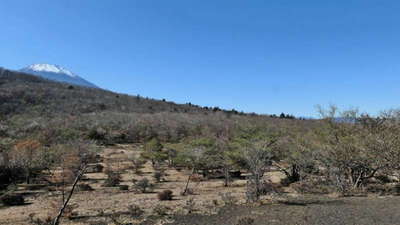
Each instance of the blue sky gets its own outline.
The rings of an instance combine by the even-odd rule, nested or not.
[[[18,69],[33,63],[48,63],[62,65],[101,87],[118,92],[166,99],[182,103],[190,102],[206,106],[218,106],[229,109],[233,108],[244,111],[270,114],[283,112],[303,116],[315,116],[315,104],[326,105],[332,103],[342,107],[359,107],[362,111],[374,113],[386,108],[399,107],[400,91],[400,28],[400,0],[338,0],[332,1],[310,0],[278,0],[274,1],[256,0],[247,1],[239,0],[52,0],[1,0],[0,41],[0,66],[12,69]]]

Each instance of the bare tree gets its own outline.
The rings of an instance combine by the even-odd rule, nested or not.
[[[255,143],[250,146],[243,151],[243,156],[250,174],[248,178],[247,185],[247,191],[246,193],[248,201],[252,201],[253,202],[258,201],[261,195],[262,179],[267,169],[272,163],[272,153],[268,150],[274,143],[275,145],[276,140],[273,140],[267,143]]]
[[[324,119],[321,128],[316,132],[319,136],[319,155],[320,161],[330,172],[327,174],[338,186],[341,191],[358,188],[365,184],[368,180],[374,177],[380,172],[396,169],[400,162],[400,141],[397,134],[400,132],[400,127],[396,120],[386,115],[379,117],[371,117],[368,115],[360,115],[357,110],[351,110],[339,112],[336,107],[332,107],[325,111],[321,110]]]
[[[69,203],[75,190],[78,183],[81,179],[83,175],[84,175],[87,168],[87,164],[86,163],[82,163],[79,169],[74,181],[72,185],[72,187],[66,199],[64,200],[56,217],[54,220],[53,225],[59,225],[60,223],[60,219],[62,218],[63,214]]]
[[[72,173],[75,177],[73,180],[71,189],[65,197],[65,187],[62,188],[62,201],[57,214],[53,221],[53,225],[58,225],[64,213],[68,207],[68,205],[74,193],[79,182],[84,175],[88,167],[88,164],[94,159],[94,155],[90,148],[90,144],[86,143],[78,142],[74,142],[69,145],[71,152],[64,157],[69,159],[74,158],[75,166],[69,166],[68,168]],[[64,181],[63,186],[68,185],[68,183]],[[70,156],[71,153],[74,156]],[[60,175],[64,176],[65,174]]]
[[[183,192],[182,191],[182,195],[186,195],[188,190],[190,181],[193,175],[197,169],[202,160],[206,157],[205,154],[205,149],[200,147],[199,147],[188,150],[186,153],[186,157],[188,166],[191,167],[191,171],[189,175]]]
[[[141,169],[144,168],[144,164],[146,163],[146,160],[142,158],[133,156],[129,159],[131,161],[133,169],[135,174],[139,174],[141,173]]]
[[[17,143],[14,147],[10,154],[10,157],[12,164],[23,169],[25,173],[25,180],[28,185],[34,172],[34,171],[41,168],[44,162],[41,157],[42,156],[41,145],[38,141],[34,140],[25,140]]]
[[[310,132],[306,130],[291,126],[287,131],[285,137],[281,138],[279,142],[276,147],[272,149],[274,156],[273,165],[286,175],[287,179],[286,178],[287,184],[297,182],[304,179],[311,173],[317,171],[316,164],[317,159],[313,144],[313,140],[315,139],[314,135]]]

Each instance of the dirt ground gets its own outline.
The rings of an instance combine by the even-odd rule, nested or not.
[[[140,154],[140,146],[122,145],[104,149],[101,154],[104,159],[101,164],[105,166],[105,161],[111,162],[113,168],[123,171],[121,185],[130,185],[130,191],[122,191],[117,187],[103,187],[102,185],[106,177],[105,173],[90,173],[85,175],[86,179],[81,182],[90,185],[95,191],[88,191],[76,192],[71,200],[71,204],[76,204],[79,206],[76,211],[78,219],[70,221],[66,220],[63,224],[86,224],[90,221],[95,220],[101,210],[103,213],[122,212],[126,212],[129,205],[138,205],[150,215],[155,206],[160,205],[168,206],[170,209],[169,214],[182,213],[183,209],[188,199],[194,199],[198,211],[209,211],[214,199],[220,199],[219,194],[229,192],[237,199],[243,199],[244,194],[245,180],[237,180],[232,183],[231,187],[227,188],[223,186],[223,180],[212,180],[197,182],[191,182],[189,187],[194,190],[194,195],[182,196],[180,194],[184,188],[190,171],[169,169],[167,167],[165,181],[157,184],[152,192],[143,194],[132,191],[133,179],[139,180],[145,177],[155,183],[153,176],[154,170],[149,162],[146,163],[141,175],[134,174],[133,170],[129,168],[130,163],[127,159],[131,156]],[[24,224],[28,224],[28,219],[30,214],[34,213],[36,217],[43,218],[47,216],[49,211],[52,211],[52,206],[48,203],[54,200],[60,199],[60,196],[53,193],[40,190],[27,197],[27,204],[23,206],[0,208],[0,224],[8,224],[13,225]],[[168,189],[172,190],[175,198],[171,201],[159,201],[157,197],[157,192]]]
[[[216,215],[207,216],[199,215],[193,215],[179,216],[175,218],[175,222],[169,224],[172,225],[236,225],[240,218],[247,217],[254,219],[254,225],[396,225],[400,224],[400,215],[399,211],[400,201],[400,197],[375,198],[351,198],[311,201],[307,203],[297,203],[296,201],[277,204],[250,207],[242,206],[228,207],[223,209]]]
[[[129,169],[130,163],[127,159],[132,156],[140,154],[140,146],[124,145],[120,145],[104,149],[101,154],[103,160],[101,164],[105,165],[106,160],[115,168],[122,172],[123,185],[129,185],[130,189],[126,191],[121,190],[117,187],[103,187],[102,185],[106,177],[105,173],[89,173],[82,182],[90,185],[95,191],[77,191],[70,202],[78,206],[72,220],[65,219],[62,223],[71,225],[86,224],[91,224],[95,221],[107,221],[108,224],[113,224],[104,215],[116,213],[121,214],[126,214],[129,205],[138,205],[144,210],[146,215],[154,214],[153,210],[159,205],[168,207],[168,217],[146,223],[150,224],[203,225],[235,225],[238,219],[244,217],[250,217],[255,219],[255,224],[305,224],[374,224],[378,225],[389,224],[400,224],[400,214],[398,210],[400,197],[378,198],[347,198],[339,199],[317,196],[313,196],[309,199],[288,201],[279,203],[280,199],[294,198],[299,197],[294,193],[288,193],[283,196],[273,197],[272,202],[270,196],[263,199],[264,206],[243,206],[225,207],[219,210],[224,204],[221,198],[221,193],[229,193],[241,203],[245,203],[245,180],[234,180],[230,187],[226,188],[222,180],[207,180],[199,182],[191,182],[190,187],[194,190],[194,195],[180,196],[190,172],[183,170],[179,171],[171,168],[166,170],[167,175],[165,181],[157,184],[152,192],[143,194],[135,192],[132,188],[132,179],[141,179],[145,177],[155,183],[153,176],[154,170],[149,161],[145,166],[141,175],[134,174],[132,169]],[[47,216],[49,212],[53,211],[50,201],[59,200],[60,196],[53,192],[38,190],[27,195],[27,202],[24,206],[6,207],[0,208],[0,225],[11,225],[29,224],[28,219],[30,214],[34,213],[36,217],[43,218]],[[157,193],[168,188],[174,192],[174,199],[170,201],[158,201]],[[278,172],[271,172],[266,175],[273,183],[278,183],[285,176]],[[188,200],[195,202],[195,214],[186,215]],[[123,217],[124,221],[133,223],[137,220]]]

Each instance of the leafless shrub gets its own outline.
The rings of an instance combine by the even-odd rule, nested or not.
[[[107,176],[105,181],[103,185],[106,187],[115,187],[119,185],[121,181],[121,177],[120,173],[116,171],[109,165],[108,165],[105,172],[106,176]]]
[[[135,174],[141,174],[141,169],[145,166],[143,165],[147,162],[145,160],[140,158],[134,157],[135,158],[131,158],[130,160],[132,164],[133,169]]]
[[[166,176],[165,169],[161,168],[156,168],[155,172],[154,172],[153,176],[158,183],[163,181],[165,176]]]
[[[128,211],[129,215],[133,218],[137,218],[142,216],[144,213],[144,211],[137,205],[129,205],[128,207]]]
[[[238,201],[238,199],[237,198],[233,196],[231,192],[228,192],[224,193],[219,193],[219,195],[221,199],[225,206],[226,205],[235,205]]]
[[[254,144],[243,152],[243,156],[247,167],[250,173],[251,173],[247,180],[247,184],[246,197],[248,202],[254,202],[258,201],[262,193],[261,189],[262,185],[262,179],[267,168],[271,163],[271,156],[272,158],[271,152],[268,151],[270,146],[271,146],[277,141],[272,139],[269,143],[265,144]]]

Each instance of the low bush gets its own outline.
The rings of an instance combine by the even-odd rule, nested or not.
[[[386,186],[388,185],[382,184],[370,184],[366,186],[365,190],[370,193],[381,194],[381,195],[390,193],[390,187]]]
[[[164,216],[168,215],[168,213],[170,210],[171,209],[167,207],[162,205],[156,205],[154,209],[153,210],[153,214],[157,215],[158,216]]]
[[[287,187],[294,183],[290,178],[286,177],[282,179],[281,179],[280,183],[283,187]]]
[[[137,205],[129,205],[128,208],[128,212],[131,217],[136,218],[141,217],[144,213],[144,211]]]
[[[52,218],[49,216],[48,216],[45,218],[44,219],[35,217],[35,214],[33,213],[31,214],[29,214],[29,220],[30,224],[35,225],[52,225],[53,223],[53,218]]]
[[[398,181],[395,177],[394,179],[393,176],[381,175],[379,175],[375,177],[376,179],[382,183],[394,183]]]
[[[130,160],[132,163],[132,167],[134,171],[135,174],[140,174],[142,173],[141,169],[144,168],[144,164],[146,163],[146,160],[141,158],[131,158]]]
[[[261,195],[266,195],[276,193],[281,193],[283,191],[281,186],[280,184],[276,184],[268,182],[264,182],[261,186],[260,190],[261,194],[260,192]]]
[[[400,195],[400,183],[398,183],[392,187],[392,191],[394,195]]]
[[[162,171],[155,171],[153,177],[155,178],[156,182],[161,182],[163,179],[165,175],[166,174]]]
[[[128,191],[129,190],[129,186],[127,185],[120,185],[119,188],[121,191]]]
[[[87,169],[86,173],[99,173],[103,172],[104,166],[100,164],[96,164],[92,166],[91,166]]]
[[[4,204],[2,205],[9,206],[14,206],[23,205],[25,202],[25,200],[22,194],[6,194],[0,198],[0,202]]]
[[[237,225],[253,225],[254,223],[254,219],[249,217],[242,217],[244,218],[240,218],[236,224]]]
[[[119,173],[109,170],[106,172],[107,177],[104,183],[104,186],[107,187],[115,187],[119,185],[121,181],[121,177]]]
[[[84,183],[82,184],[78,184],[77,186],[77,190],[80,191],[94,191],[94,189],[88,184],[84,184]]]
[[[195,199],[191,198],[189,199],[185,202],[185,204],[183,208],[188,212],[186,213],[191,214],[195,211],[196,205]]]
[[[158,193],[158,199],[161,201],[169,201],[173,199],[173,192],[170,190],[165,190],[163,191]]]
[[[144,178],[140,180],[135,183],[134,186],[137,190],[143,193],[145,193],[154,187],[154,185],[150,183],[150,181],[146,178]]]
[[[385,184],[368,184],[364,190],[370,193],[373,193],[381,195],[400,195],[400,184],[393,185]]]
[[[331,193],[335,191],[335,187],[330,184],[331,183],[324,181],[320,181],[304,180],[291,184],[290,187],[291,187],[297,192],[303,194],[326,194]]]
[[[220,196],[222,201],[224,204],[225,205],[235,205],[238,201],[238,199],[233,196],[231,192],[226,192],[228,193],[219,193],[219,197]]]

